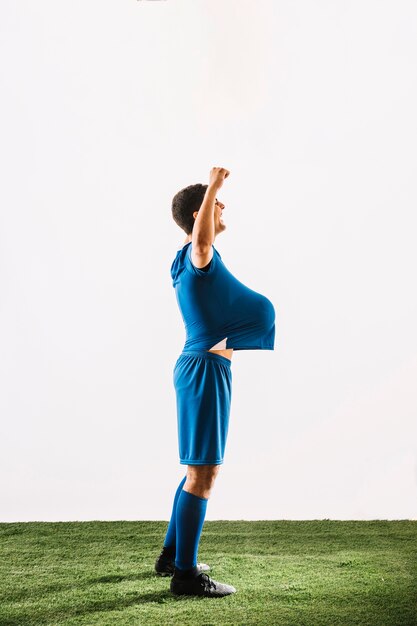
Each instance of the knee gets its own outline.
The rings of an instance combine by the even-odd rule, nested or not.
[[[214,465],[210,466],[188,466],[187,479],[184,485],[184,489],[200,497],[207,498],[210,496],[214,483],[219,471],[220,467],[219,465]]]

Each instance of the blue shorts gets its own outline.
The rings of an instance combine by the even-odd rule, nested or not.
[[[200,465],[207,464],[223,464],[224,454],[228,431],[231,400],[232,377],[231,360],[221,355],[202,350],[188,350],[182,352],[178,358],[173,371],[173,378],[176,395],[178,436],[180,464]]]

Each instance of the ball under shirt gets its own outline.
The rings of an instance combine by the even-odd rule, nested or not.
[[[275,335],[275,310],[271,301],[265,296],[251,289],[238,280],[226,267],[219,252],[213,244],[213,256],[209,264],[202,268],[197,268],[192,264],[191,255],[192,242],[188,242],[177,253],[171,267],[171,277],[177,301],[184,324],[186,335],[184,350],[208,350],[220,344],[222,349],[245,350],[265,349],[274,351]]]

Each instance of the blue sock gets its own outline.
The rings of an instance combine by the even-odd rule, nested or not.
[[[176,512],[177,502],[182,488],[186,481],[187,476],[185,476],[180,483],[175,494],[172,512],[166,535],[163,546],[165,548],[172,548],[172,555],[175,559],[176,537]]]
[[[182,490],[178,499],[176,513],[176,552],[175,567],[180,570],[190,570],[196,567],[197,561],[198,546],[203,525],[206,513],[208,499],[198,497],[186,491]]]

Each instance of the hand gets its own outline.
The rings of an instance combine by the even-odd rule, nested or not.
[[[210,180],[209,185],[216,188],[216,189],[220,189],[224,181],[224,179],[228,177],[230,173],[230,171],[224,168],[218,167],[213,167],[210,172]]]

